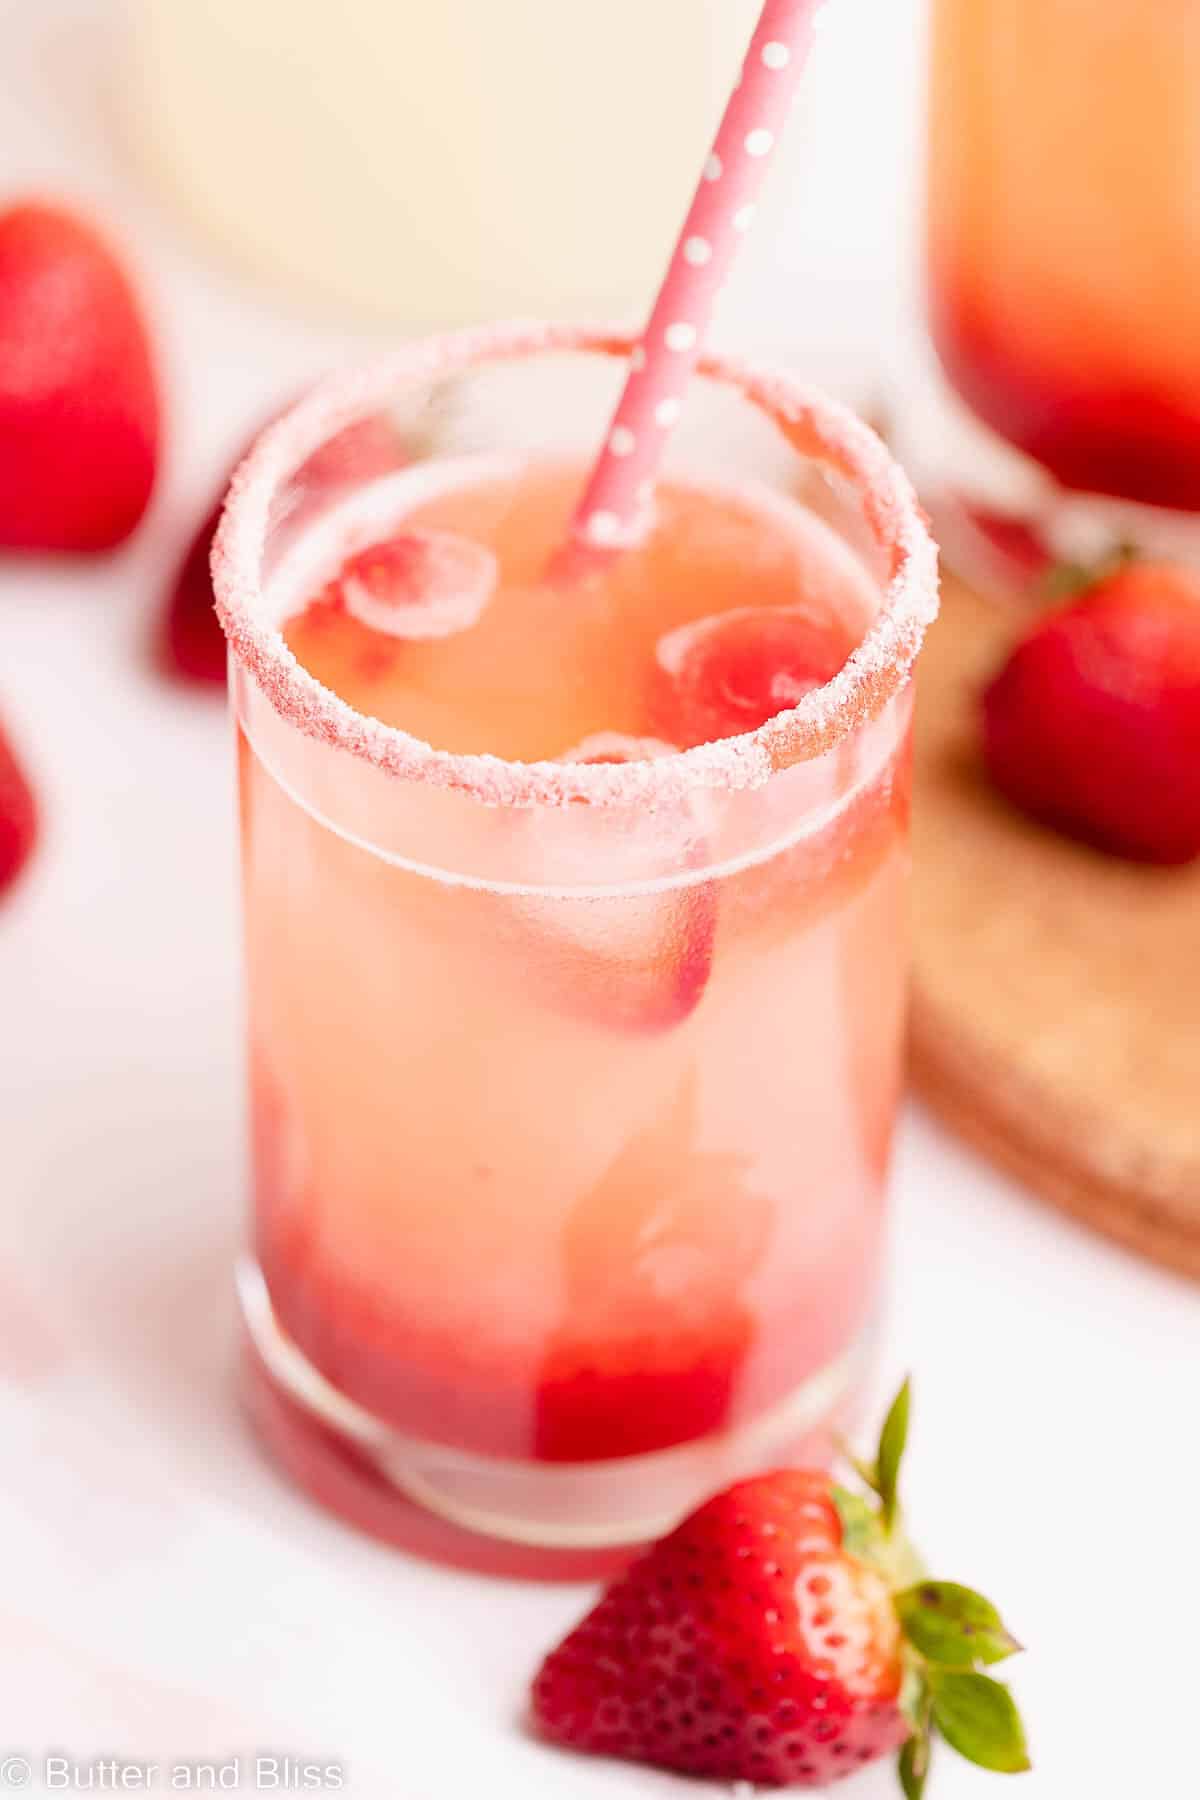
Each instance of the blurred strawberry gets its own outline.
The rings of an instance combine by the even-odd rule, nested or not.
[[[166,672],[192,682],[224,686],[226,679],[226,641],[215,611],[210,565],[214,538],[223,506],[223,498],[211,509],[192,540],[168,592],[166,608],[162,618],[161,659]]]
[[[101,236],[79,216],[51,204],[29,201],[0,212],[0,547],[18,550],[84,552],[106,550],[122,542],[141,520],[153,487],[159,454],[160,402],[150,343],[138,299],[118,259]]]
[[[1007,568],[1013,587],[1026,588],[1046,578],[1054,566],[1053,552],[1033,520],[1014,514],[1007,514],[964,501],[963,508],[965,519],[997,564]]]
[[[973,571],[989,591],[1005,597],[1032,597],[1042,594],[1057,569],[1054,552],[1036,517],[994,510],[950,489],[929,498],[934,530],[952,566]]]
[[[219,495],[188,547],[167,592],[161,624],[160,660],[167,673],[200,685],[224,686],[226,675],[226,642],[215,612],[211,573],[212,548],[231,475],[263,429],[281,415],[276,408],[242,447],[221,484]],[[295,479],[298,499],[309,493],[314,499],[397,467],[402,458],[395,428],[385,418],[369,418],[353,424],[321,446],[303,466]],[[294,510],[289,522],[296,523],[297,514]]]
[[[0,728],[0,897],[10,888],[25,866],[33,850],[37,833],[37,807],[31,786],[4,732]]]
[[[1200,573],[1168,563],[1128,562],[1090,587],[1069,605],[1041,618],[1020,642],[983,696],[984,752],[993,781],[1011,802],[1037,820],[1102,850],[1139,861],[1179,865],[1200,855]]]

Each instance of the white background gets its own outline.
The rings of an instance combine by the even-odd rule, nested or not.
[[[0,193],[33,185],[85,195],[119,221],[139,260],[165,345],[172,408],[168,468],[149,523],[128,550],[98,566],[9,563],[0,569],[0,710],[25,748],[44,799],[47,830],[35,870],[0,917],[0,1759],[10,1750],[172,1759],[272,1748],[349,1764],[353,1794],[583,1800],[700,1792],[650,1773],[550,1754],[520,1733],[524,1685],[540,1654],[581,1611],[586,1591],[488,1582],[423,1567],[350,1535],[280,1484],[246,1440],[231,1406],[229,1268],[241,1204],[230,780],[221,706],[164,686],[146,665],[147,631],[165,571],[234,445],[277,398],[351,348],[347,335],[286,318],[203,261],[143,194],[122,156],[110,83],[113,23],[100,6],[0,0]],[[1195,1291],[1093,1240],[989,1172],[915,1110],[905,1121],[895,1186],[894,1299],[878,1396],[912,1368],[918,1393],[908,1509],[933,1563],[995,1595],[1031,1652],[1014,1671],[1038,1766],[1019,1791],[1053,1800],[1183,1800],[1200,1789],[1189,1732],[1195,1708],[1197,1417],[1200,1311]],[[820,49],[781,240],[758,246],[726,328],[802,357],[841,385],[852,368],[863,392],[896,335],[907,255],[916,31],[909,0],[841,0]],[[965,1800],[996,1783],[945,1758],[930,1789],[936,1800]],[[893,1792],[890,1773],[870,1771],[852,1791],[867,1800]]]

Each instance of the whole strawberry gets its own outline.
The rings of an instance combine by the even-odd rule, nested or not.
[[[227,644],[215,611],[211,571],[213,543],[223,508],[223,498],[210,511],[189,544],[169,586],[159,624],[160,638],[158,646],[162,668],[167,674],[198,685],[211,685],[224,690],[227,670]]]
[[[154,484],[159,452],[160,412],[158,389],[146,327],[134,292],[120,262],[102,237],[80,217],[58,206],[29,200],[0,212],[0,547],[19,550],[87,552],[109,549],[124,540],[141,520]]]
[[[4,732],[0,728],[0,897],[12,886],[23,870],[32,852],[37,834],[37,807],[31,786]]]
[[[990,1602],[957,1584],[921,1579],[898,1525],[896,1481],[907,1430],[907,1383],[885,1422],[875,1465],[859,1468],[875,1499],[838,1487],[823,1470],[782,1471],[739,1483],[700,1508],[619,1577],[588,1616],[545,1661],[533,1686],[534,1715],[544,1735],[572,1748],[638,1760],[693,1775],[770,1785],[821,1786],[899,1749],[901,1787],[910,1800],[923,1792],[935,1732],[976,1764],[1004,1773],[1029,1767],[1021,1724],[1008,1690],[980,1670],[1018,1649]]]
[[[1200,574],[1170,563],[1128,561],[1094,583],[1069,604],[1040,619],[1017,646],[983,695],[984,753],[992,779],[1009,800],[1032,818],[1104,851],[1144,862],[1179,865],[1200,855]]]

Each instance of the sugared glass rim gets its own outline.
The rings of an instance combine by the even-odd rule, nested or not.
[[[331,378],[264,432],[234,475],[214,547],[212,567],[217,612],[234,655],[278,713],[304,734],[350,754],[389,775],[459,790],[489,805],[544,806],[583,800],[605,805],[658,805],[697,790],[761,787],[774,771],[822,754],[876,717],[905,684],[937,608],[937,552],[910,481],[874,432],[848,410],[790,375],[736,358],[706,353],[698,364],[700,374],[735,388],[777,424],[793,449],[842,475],[859,491],[866,525],[885,558],[887,580],[880,611],[839,675],[754,731],[647,762],[620,764],[525,763],[439,750],[403,730],[362,715],[316,680],[293,656],[280,631],[257,617],[261,564],[274,492],[324,441],[383,406],[390,395],[478,364],[551,352],[580,351],[627,357],[638,340],[631,334],[595,327],[520,321],[421,339],[352,374]]]

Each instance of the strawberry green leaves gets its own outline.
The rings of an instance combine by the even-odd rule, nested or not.
[[[930,1677],[933,1723],[946,1742],[966,1759],[983,1768],[1000,1773],[1020,1773],[1031,1767],[1021,1720],[1011,1693],[1003,1684],[981,1673],[935,1670]]]
[[[928,1730],[911,1736],[901,1749],[898,1766],[900,1784],[905,1800],[921,1800],[929,1770],[931,1741]]]
[[[1006,1629],[996,1608],[981,1595],[968,1588],[951,1582],[924,1581],[894,1596],[894,1605],[907,1641],[928,1661],[953,1668],[971,1668],[977,1663],[994,1664],[1019,1651],[1022,1646]]]
[[[907,1644],[907,1665],[901,1703],[913,1733],[902,1749],[898,1774],[905,1800],[922,1800],[935,1733],[967,1760],[995,1773],[1019,1773],[1031,1767],[1022,1723],[1013,1697],[1005,1686],[971,1665],[999,1661],[1021,1649],[990,1602],[971,1590],[952,1583],[925,1581],[893,1597]]]
[[[881,1431],[876,1459],[873,1464],[856,1457],[843,1446],[843,1453],[857,1475],[881,1502],[881,1509],[878,1514],[868,1507],[877,1526],[881,1524],[885,1535],[893,1530],[899,1512],[898,1485],[900,1467],[907,1442],[911,1392],[911,1381],[906,1379],[891,1405]]]
[[[1012,1773],[1028,1770],[1030,1763],[1020,1716],[1009,1690],[977,1667],[997,1663],[1022,1649],[991,1602],[979,1593],[957,1583],[925,1579],[893,1595],[893,1604],[906,1641],[907,1668],[903,1703],[914,1730],[902,1754],[899,1775],[905,1800],[920,1800],[928,1770],[934,1732],[968,1761],[995,1772]]]
[[[1031,1768],[1022,1722],[1008,1688],[981,1672],[936,1669],[916,1678],[904,1705],[914,1728],[900,1752],[898,1772],[904,1800],[921,1800],[929,1770],[935,1732],[966,1760],[994,1773],[1021,1773]]]
[[[895,1594],[893,1603],[909,1649],[904,1705],[914,1731],[902,1753],[899,1775],[905,1800],[920,1800],[928,1768],[934,1730],[964,1758],[988,1770],[1006,1773],[1024,1772],[1030,1765],[1021,1719],[1009,1690],[975,1666],[998,1663],[1021,1649],[990,1600],[957,1583],[926,1580]]]
[[[889,1411],[881,1432],[876,1469],[876,1486],[882,1505],[882,1516],[885,1529],[890,1532],[894,1525],[898,1509],[898,1482],[900,1466],[907,1443],[911,1394],[911,1381],[906,1378]]]
[[[974,1764],[994,1772],[1018,1773],[1031,1767],[1022,1724],[1010,1691],[983,1671],[1022,1649],[993,1604],[979,1592],[957,1583],[913,1576],[921,1569],[900,1525],[899,1473],[908,1438],[911,1386],[906,1379],[886,1416],[874,1463],[846,1458],[872,1497],[838,1486],[831,1491],[841,1521],[843,1549],[884,1572],[893,1590],[893,1606],[904,1637],[905,1675],[899,1703],[912,1731],[899,1756],[898,1777],[905,1800],[922,1800],[936,1735]]]
[[[902,1706],[913,1730],[900,1755],[899,1778],[905,1800],[921,1800],[936,1734],[966,1760],[995,1773],[1020,1773],[1031,1766],[1021,1718],[1008,1687],[975,1668],[948,1666],[925,1657],[914,1643],[902,1607],[908,1595],[896,1597],[896,1608],[904,1627],[909,1649]],[[994,1662],[1018,1648],[987,1601],[954,1584],[926,1583],[925,1587],[970,1598],[964,1611],[988,1615],[990,1623],[978,1627],[980,1641],[988,1645],[987,1653]],[[947,1636],[940,1640],[958,1657],[964,1656],[961,1640]],[[911,1617],[929,1617],[918,1609]]]

